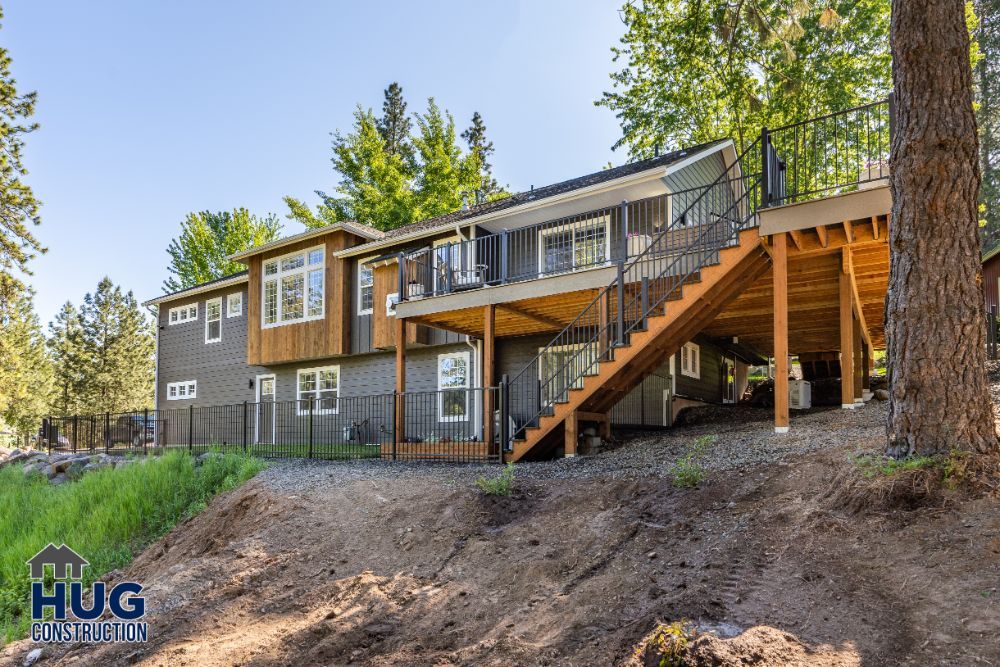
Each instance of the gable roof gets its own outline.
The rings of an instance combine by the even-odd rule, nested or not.
[[[983,255],[981,262],[984,264],[1000,254],[1000,244],[997,244]]]
[[[249,257],[291,244],[340,230],[371,240],[377,240],[384,237],[384,232],[362,223],[347,220],[334,223],[278,239],[262,245],[256,246],[245,251],[233,254],[226,258],[232,261],[241,261]]]
[[[721,139],[674,151],[655,157],[626,164],[511,195],[511,196],[417,222],[384,232],[382,238],[334,253],[338,256],[356,255],[411,238],[418,238],[442,231],[452,225],[462,223],[467,224],[478,218],[520,206],[541,201],[620,179],[671,166],[698,153],[731,141],[730,139]]]
[[[159,304],[165,302],[196,295],[202,293],[216,289],[242,283],[248,281],[248,271],[246,270],[232,274],[173,292],[145,301],[142,305],[146,307]]]

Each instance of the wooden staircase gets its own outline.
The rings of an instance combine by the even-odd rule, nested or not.
[[[703,266],[686,281],[675,299],[669,300],[646,318],[644,328],[632,332],[627,343],[615,349],[608,359],[600,362],[593,373],[582,378],[582,386],[569,389],[561,401],[556,401],[550,414],[541,415],[534,426],[525,427],[520,440],[514,439],[511,461],[544,457],[563,441],[566,419],[577,413],[606,413],[647,376],[708,324],[734,299],[769,268],[770,258],[756,227],[739,232],[737,244],[719,251],[717,261]]]

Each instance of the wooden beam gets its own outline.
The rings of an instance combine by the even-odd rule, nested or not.
[[[397,395],[395,402],[396,406],[394,418],[394,443],[405,443],[405,399],[404,395],[406,390],[406,318],[395,318],[395,327],[396,365],[395,390]]]
[[[880,239],[880,225],[877,216],[873,216],[871,219],[872,228],[873,232],[873,237],[876,241]]]
[[[839,312],[841,372],[841,390],[842,408],[849,409],[854,407],[854,336],[853,295],[851,287],[850,275],[849,271],[841,271],[838,278],[839,286]],[[849,262],[849,251],[845,250],[845,268]]]
[[[484,336],[482,368],[483,388],[483,439],[492,455],[500,452],[494,450],[494,426],[495,396],[491,388],[496,387],[495,366],[495,330],[496,326],[495,305],[489,304],[484,307]]]
[[[854,403],[857,404],[863,403],[863,397],[864,375],[863,366],[864,352],[867,348],[867,344],[863,339],[861,335],[859,319],[853,318],[854,325],[853,374]]]
[[[849,220],[844,220],[843,225],[846,237],[848,243],[854,243],[855,236],[854,235],[854,230],[853,223]]]
[[[773,317],[774,333],[774,349],[775,371],[774,395],[775,407],[775,433],[787,432],[789,427],[788,342],[788,287],[787,264],[787,242],[785,234],[774,235],[772,262],[774,313]]]
[[[817,226],[816,230],[819,241],[822,248],[827,248],[829,244],[828,231],[825,225]]]
[[[600,297],[598,305],[599,309],[598,325],[599,327],[598,339],[599,347],[599,361],[606,359],[610,346],[610,330],[609,326],[610,322],[611,304],[611,290],[609,289]]]
[[[804,250],[805,246],[805,241],[804,236],[801,230],[793,230],[789,232],[789,233],[796,248],[800,252]]]
[[[496,304],[497,307],[508,312],[560,330],[567,326],[560,321],[544,315],[533,313],[513,304],[506,303],[504,304]]]
[[[868,345],[872,344],[870,332],[865,317],[863,310],[863,303],[860,298],[855,271],[855,261],[854,254],[850,248],[844,246],[843,251],[843,270],[849,276],[852,295],[852,300],[854,312],[859,322],[861,337]]]
[[[564,457],[573,457],[576,455],[578,434],[578,421],[576,411],[572,411],[565,420],[564,433]]]

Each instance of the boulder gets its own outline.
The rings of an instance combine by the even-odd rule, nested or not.
[[[42,656],[42,648],[35,648],[27,653],[22,663],[23,667],[30,667],[36,663]]]
[[[876,389],[873,394],[875,399],[881,401],[885,401],[889,400],[889,392],[884,389]]]
[[[49,483],[54,486],[60,485],[69,481],[70,481],[66,474],[61,473],[49,479]]]

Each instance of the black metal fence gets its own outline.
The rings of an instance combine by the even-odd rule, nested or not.
[[[997,306],[993,305],[986,308],[985,314],[987,353],[989,359],[994,360],[998,359],[998,339],[1000,339],[1000,331],[998,331],[998,327]]]
[[[330,459],[436,460],[454,462],[502,462],[501,442],[509,442],[508,420],[501,420],[506,404],[498,386],[348,397],[318,401],[245,402],[238,404],[53,417],[44,418],[40,433],[43,445],[50,450],[114,454],[154,454],[177,448],[199,454],[208,451],[237,451],[265,457]],[[493,421],[482,418],[492,410]]]

